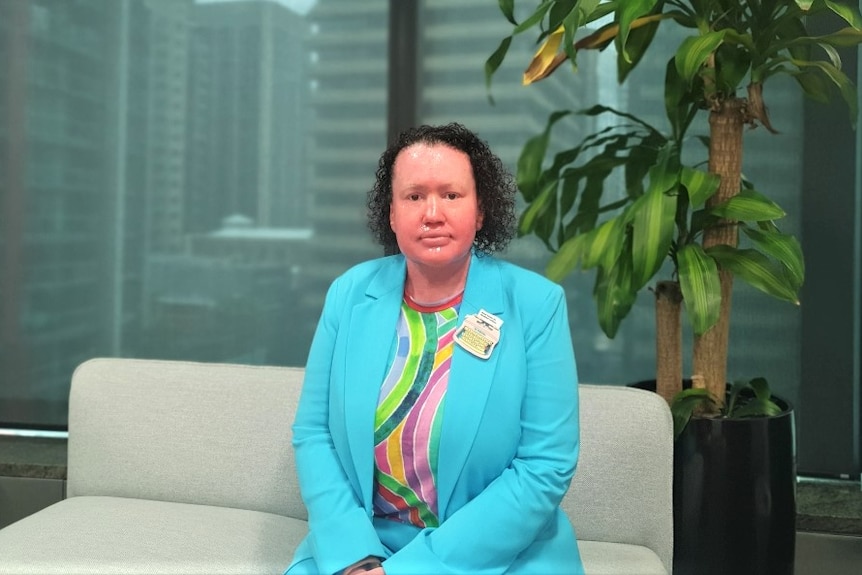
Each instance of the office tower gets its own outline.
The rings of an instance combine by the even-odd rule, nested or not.
[[[129,3],[130,16],[128,53],[130,61],[128,83],[131,98],[138,96],[133,86],[137,81],[146,86],[146,100],[142,99],[136,104],[144,107],[146,124],[138,127],[144,132],[132,131],[125,134],[127,146],[145,146],[146,168],[144,183],[146,190],[146,253],[175,253],[183,249],[186,181],[184,172],[187,161],[189,58],[192,29],[192,0],[166,2],[155,0]],[[129,109],[125,117],[134,117],[134,109]]]
[[[309,343],[329,285],[335,277],[357,262],[382,255],[382,248],[374,243],[366,227],[365,195],[372,185],[378,157],[386,145],[387,97],[388,1],[382,0],[357,2],[348,0],[318,0],[306,16],[308,31],[307,44],[309,100],[306,148],[308,187],[312,201],[310,213],[314,234],[310,247],[314,263],[302,271],[306,288],[295,303],[294,329],[302,330]]]
[[[187,230],[197,232],[217,229],[223,218],[236,214],[252,218],[257,225],[265,227],[309,227],[308,158],[306,144],[309,117],[306,110],[308,86],[305,43],[307,24],[303,16],[285,5],[267,0],[195,4],[194,8],[188,105],[189,121],[186,210]]]
[[[3,113],[0,123],[0,197],[0,311],[0,366],[4,374],[0,395],[13,402],[19,399],[45,401],[45,410],[58,420],[64,418],[69,375],[80,360],[102,353],[110,346],[110,322],[101,321],[112,313],[110,293],[106,293],[113,249],[109,208],[112,189],[107,183],[110,168],[104,155],[110,144],[111,96],[112,55],[117,49],[110,31],[115,24],[116,9],[88,3],[41,0],[15,0],[0,3],[0,109]]]
[[[318,255],[315,274],[326,283],[353,263],[382,254],[382,249],[372,243],[366,227],[365,197],[373,182],[378,157],[386,145],[387,91],[388,1],[353,2],[342,0],[319,0],[309,14],[309,50],[312,112],[314,116],[308,153],[312,171],[310,187],[314,201],[312,213],[316,234],[314,249]]]

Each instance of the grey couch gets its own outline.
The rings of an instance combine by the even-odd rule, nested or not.
[[[81,365],[73,375],[70,393],[67,498],[0,530],[0,574],[140,574],[281,574],[306,529],[306,513],[296,485],[290,428],[303,374],[301,368],[290,368],[127,359],[93,359]],[[562,504],[576,528],[587,574],[670,574],[672,549],[672,424],[668,408],[655,394],[625,387],[581,385],[581,456],[574,481]]]

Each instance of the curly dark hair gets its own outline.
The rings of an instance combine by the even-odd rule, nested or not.
[[[399,253],[396,237],[390,226],[390,206],[392,198],[392,179],[395,160],[401,151],[417,143],[444,145],[464,153],[469,157],[475,182],[479,208],[484,215],[483,226],[477,233],[473,243],[474,251],[479,255],[487,255],[504,250],[515,234],[515,184],[511,175],[485,141],[459,123],[450,123],[442,126],[421,125],[402,132],[394,143],[380,157],[374,185],[367,195],[368,225],[376,241],[382,245],[388,254]]]

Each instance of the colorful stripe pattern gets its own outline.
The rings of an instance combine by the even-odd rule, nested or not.
[[[395,356],[380,392],[375,423],[375,485],[374,508],[375,515],[423,527],[438,527],[436,479],[440,429],[454,343],[453,339],[458,317],[458,305],[434,312],[420,312],[404,302],[397,328],[397,342]]]

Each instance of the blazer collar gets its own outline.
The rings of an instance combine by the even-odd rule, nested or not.
[[[469,310],[465,313],[476,313],[480,308],[496,315],[504,312],[504,301],[502,285],[499,269],[499,262],[491,257],[480,257],[472,254],[463,300]],[[464,306],[462,305],[462,317],[464,314]]]
[[[456,344],[454,349],[441,430],[437,485],[438,491],[438,513],[441,521],[450,515],[449,507],[456,484],[463,470],[481,422],[500,358],[499,350],[495,350],[487,360],[476,357]],[[498,262],[492,258],[473,255],[467,279],[464,296],[459,314],[459,326],[467,315],[476,314],[482,309],[499,317],[505,321],[505,306]],[[506,326],[502,325],[501,337],[505,337]]]

